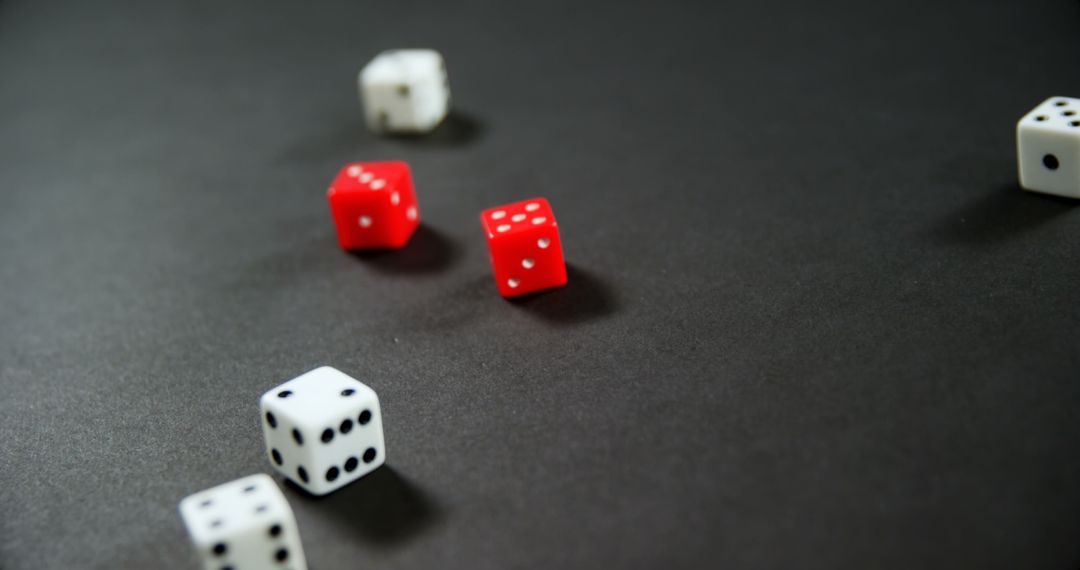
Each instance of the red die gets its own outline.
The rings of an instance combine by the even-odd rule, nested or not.
[[[567,284],[567,274],[557,224],[549,202],[541,197],[485,210],[481,215],[481,222],[487,236],[489,251],[495,277],[500,294],[505,297],[512,297]]]
[[[419,224],[419,212],[410,170],[405,161],[352,163],[343,167],[331,185],[327,194],[340,245],[343,249],[386,248],[399,248],[406,244]]]

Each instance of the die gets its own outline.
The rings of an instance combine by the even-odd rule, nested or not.
[[[481,222],[486,235],[493,272],[499,292],[504,297],[512,297],[567,284],[567,275],[557,223],[549,202],[543,198],[535,198],[486,210],[481,215]]]
[[[288,568],[294,570],[306,570],[306,562],[296,522],[289,504],[272,478],[263,473],[239,479],[186,497],[179,503],[179,510],[187,531],[206,570],[216,570],[254,568]]]
[[[1061,97],[1051,97],[1020,119],[1017,125],[1017,146],[1020,184],[1025,190],[1076,198],[1080,198],[1080,113],[1080,99]]]
[[[326,193],[336,228],[339,245],[344,249],[399,248],[406,244],[420,223],[419,209],[409,166],[403,161],[349,163],[342,168]]]
[[[327,494],[369,473],[384,463],[385,449],[380,404],[376,394],[372,389],[335,368],[324,366],[308,372],[269,391],[262,396],[260,404],[264,437],[270,461],[279,472],[313,495]]]
[[[379,54],[360,71],[358,78],[358,85],[368,127],[375,132],[400,133],[422,133],[430,131],[439,125],[448,113],[450,97],[449,84],[444,60],[438,52],[430,49],[388,50]]]

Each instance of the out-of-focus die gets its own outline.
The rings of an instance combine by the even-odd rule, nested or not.
[[[1023,117],[1017,124],[1017,141],[1020,184],[1026,190],[1076,198],[1080,198],[1080,99],[1052,96]]]
[[[306,570],[306,563],[296,522],[289,504],[271,477],[259,474],[240,479],[191,495],[180,502],[179,509],[186,528],[206,570],[257,568],[286,568]]]
[[[418,205],[410,169],[404,161],[351,163],[343,167],[332,183],[327,194],[340,246],[345,249],[398,248],[406,244],[420,223]]]
[[[323,495],[333,491],[372,471],[384,463],[385,451],[380,405],[376,393],[367,386],[336,369],[325,366],[306,373],[271,390],[262,396],[260,404],[264,436],[270,461],[279,472],[312,494]]]
[[[567,275],[559,232],[554,214],[547,200],[543,198],[536,198],[485,210],[481,215],[481,222],[487,238],[488,247],[495,278],[500,294],[505,297],[512,297],[567,284]]]
[[[421,133],[433,130],[446,116],[449,108],[450,94],[448,79],[444,60],[438,52],[428,49],[388,50],[379,54],[361,70],[358,78],[359,90],[369,128],[377,132],[404,133]]]

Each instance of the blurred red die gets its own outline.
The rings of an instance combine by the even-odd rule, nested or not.
[[[419,212],[410,169],[406,163],[401,161],[350,163],[343,167],[329,188],[327,195],[340,246],[345,249],[400,248],[406,244],[419,224]]]

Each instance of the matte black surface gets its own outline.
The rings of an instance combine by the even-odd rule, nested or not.
[[[1079,95],[1080,4],[1072,1],[756,2],[366,2],[0,1],[0,568],[196,568],[175,507],[184,495],[256,472],[267,471],[256,405],[260,393],[315,366],[329,363],[370,384],[383,400],[389,466],[322,500],[287,488],[312,569],[1077,568],[1080,562],[1080,211],[1074,202],[1020,192],[1015,184],[1014,123],[1047,95]],[[400,252],[352,256],[337,249],[323,191],[342,162],[386,158],[407,159],[414,168],[425,226]],[[382,48],[432,46],[446,54],[458,111],[428,139],[380,139],[363,129],[353,81],[358,68]],[[567,288],[512,303],[497,297],[477,216],[481,208],[537,195],[552,199],[572,269]]]

